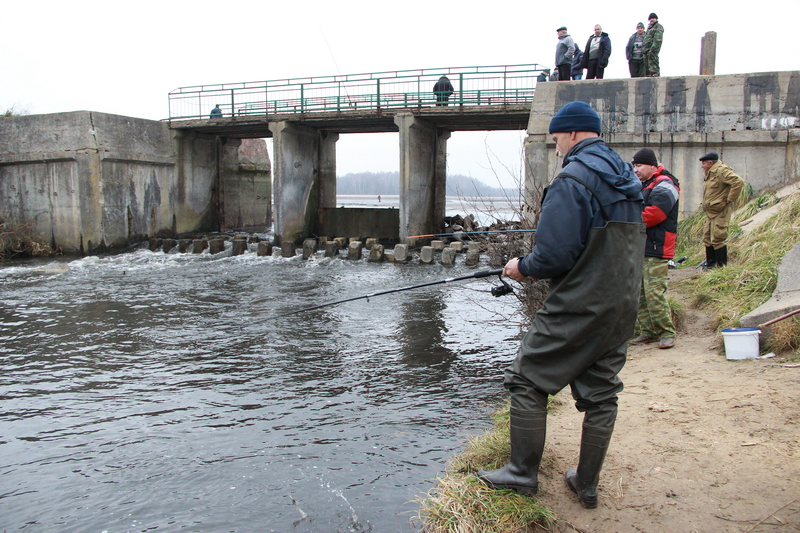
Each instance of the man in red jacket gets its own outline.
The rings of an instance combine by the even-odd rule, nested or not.
[[[668,273],[668,261],[674,257],[678,217],[679,197],[679,181],[658,163],[654,150],[643,148],[636,153],[633,159],[634,171],[642,183],[642,193],[644,201],[643,217],[646,227],[646,240],[644,253],[643,278],[637,320],[641,335],[629,343],[633,345],[659,342],[658,349],[668,349],[674,347],[676,333],[666,296]]]

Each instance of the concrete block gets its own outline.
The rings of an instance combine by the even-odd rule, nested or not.
[[[465,264],[468,266],[475,266],[479,264],[480,258],[480,254],[475,252],[470,252],[468,251],[465,258]]]
[[[404,262],[408,260],[408,244],[397,244],[394,248],[394,257],[396,261],[400,262]]]
[[[357,260],[362,258],[362,253],[363,245],[361,241],[351,241],[348,247],[348,259],[352,259]]]
[[[324,248],[329,240],[329,237],[325,236],[320,236],[316,239],[318,240],[318,245],[322,248]]]
[[[225,239],[221,238],[214,238],[209,241],[209,251],[212,255],[220,253],[225,250]]]
[[[162,243],[162,248],[164,252],[165,253],[167,253],[171,250],[177,245],[177,241],[174,239],[164,239]]]
[[[317,252],[318,248],[317,240],[309,238],[304,240],[302,250],[303,260],[308,259],[312,256]]]
[[[470,241],[468,244],[468,253],[480,253],[481,249],[481,246],[479,242],[474,241]]]
[[[325,243],[325,257],[329,258],[338,256],[339,251],[340,247],[339,243],[335,241],[329,241]]]
[[[459,253],[463,252],[464,246],[462,242],[460,241],[453,241],[455,242],[451,242],[449,247],[457,253]]]
[[[422,246],[420,253],[420,262],[424,264],[429,264],[433,263],[434,259],[434,248],[431,246]]]
[[[198,254],[203,252],[208,246],[208,242],[204,239],[194,239],[193,242],[193,253]]]
[[[384,246],[379,244],[373,244],[370,250],[368,261],[373,262],[382,262],[384,259]]]
[[[440,240],[435,240],[431,241],[431,247],[432,247],[434,251],[440,251],[444,249],[445,245],[444,241]]]
[[[179,251],[182,253],[187,252],[192,245],[193,241],[192,239],[181,239],[178,241]]]
[[[243,254],[248,250],[248,244],[247,237],[235,237],[233,241],[232,248],[232,256],[235,256]]]
[[[385,251],[384,254],[385,260],[388,262],[392,262],[392,263],[396,262],[395,258],[395,254],[393,252],[389,252]]]
[[[283,241],[281,244],[281,257],[287,258],[294,257],[296,253],[295,245],[293,241]]]
[[[346,247],[348,243],[346,238],[342,237],[337,237],[333,240],[339,245],[339,249],[342,249]]]
[[[251,235],[253,236],[250,236],[248,242],[254,244],[260,243],[261,242],[261,238],[255,235]]]
[[[266,256],[271,256],[273,252],[273,246],[271,242],[265,241],[260,241],[257,246],[257,256],[263,257]]]
[[[155,251],[160,247],[162,246],[162,240],[157,238],[150,238],[149,241],[149,247],[150,251]]]
[[[445,248],[441,254],[441,264],[451,266],[455,264],[456,257],[457,253],[454,248]]]
[[[362,242],[360,239],[360,237],[351,237],[348,239],[348,243],[358,242]],[[362,245],[363,247],[363,242]]]
[[[378,239],[374,238],[367,238],[366,241],[366,248],[370,250],[371,250],[374,245],[378,244]]]

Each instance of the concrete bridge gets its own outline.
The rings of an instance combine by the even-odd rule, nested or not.
[[[441,70],[415,74],[415,87],[390,88],[383,76],[354,82],[359,89],[329,88],[316,96],[304,80],[280,94],[274,86],[183,89],[170,95],[170,119],[159,122],[86,111],[0,118],[0,221],[33,223],[37,231],[66,252],[93,253],[160,234],[241,228],[264,230],[270,222],[270,197],[274,197],[276,234],[283,240],[299,241],[310,234],[384,237],[357,231],[327,229],[371,214],[327,207],[335,205],[335,145],[340,133],[363,131],[399,131],[402,214],[387,222],[395,237],[438,232],[443,217],[446,142],[451,130],[527,128],[525,147],[525,179],[529,205],[537,205],[536,194],[557,172],[560,164],[546,128],[551,117],[565,103],[576,100],[588,101],[601,115],[605,141],[628,160],[641,146],[653,147],[663,164],[681,179],[681,217],[690,215],[699,207],[703,177],[697,158],[709,150],[717,151],[757,192],[797,181],[800,174],[800,71],[732,75],[574,81],[540,84],[534,91],[510,84],[508,75],[489,75],[487,81]],[[446,106],[438,106],[431,87],[443,72],[451,76],[455,91]],[[262,137],[272,136],[275,142],[274,189],[272,195],[272,169]],[[388,221],[374,218],[360,222],[372,232]],[[221,104],[222,118],[208,118],[215,104]],[[505,78],[507,87],[489,86]],[[385,217],[393,210],[372,210]]]
[[[274,208],[274,230],[277,241],[288,240],[298,242],[312,234],[358,234],[358,227],[371,226],[375,237],[405,240],[410,235],[439,232],[445,213],[446,143],[452,131],[525,130],[537,80],[544,69],[538,65],[515,65],[432,69],[179,88],[170,93],[170,126],[175,129],[228,138],[274,138],[273,188]],[[391,211],[383,210],[363,214],[336,210],[336,143],[342,133],[399,132],[400,196],[399,223]],[[453,88],[437,96],[433,88],[443,75]]]

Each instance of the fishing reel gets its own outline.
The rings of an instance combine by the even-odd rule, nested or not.
[[[501,285],[493,286],[491,290],[491,294],[495,297],[500,297],[509,294],[513,293],[513,289],[506,281],[501,278],[503,277],[498,276],[501,283]]]

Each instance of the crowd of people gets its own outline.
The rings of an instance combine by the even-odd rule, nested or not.
[[[555,68],[550,78],[551,81],[561,81],[578,80],[585,79],[603,79],[605,70],[608,65],[611,53],[611,41],[608,33],[604,32],[600,24],[596,24],[583,49],[577,44],[569,34],[565,25],[557,29],[558,39],[555,56]],[[631,77],[660,77],[659,56],[663,40],[664,27],[659,23],[657,13],[649,13],[647,29],[642,21],[637,24],[635,33],[631,35],[625,49]],[[546,81],[546,76],[539,80]]]

